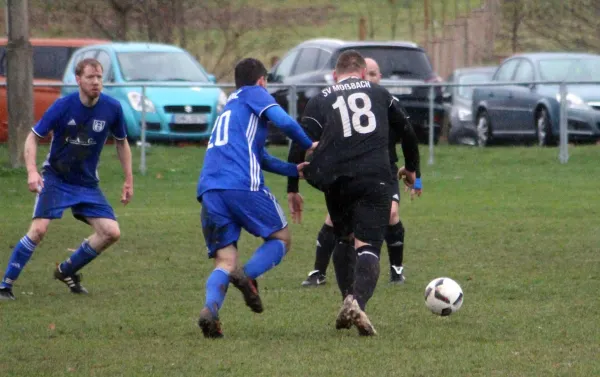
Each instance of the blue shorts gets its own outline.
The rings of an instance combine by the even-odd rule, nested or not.
[[[211,190],[204,193],[200,199],[202,204],[201,218],[203,233],[208,250],[209,259],[215,257],[215,251],[237,242],[240,236],[242,228],[254,236],[265,238],[287,226],[287,221],[284,213],[276,199],[268,190],[256,191],[234,190]]]
[[[82,221],[87,222],[84,218],[105,218],[116,220],[113,210],[101,190],[97,187],[93,188],[70,184],[63,181],[56,177],[49,174],[44,174],[44,186],[41,192],[37,195],[36,200],[34,205],[33,218],[56,219],[62,218],[62,214],[67,208],[71,208],[72,213],[74,217]]]

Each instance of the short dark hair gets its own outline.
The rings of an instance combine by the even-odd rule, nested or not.
[[[257,59],[251,58],[246,58],[237,63],[235,70],[235,74],[234,72],[236,88],[247,86],[255,85],[258,80],[263,76],[267,76],[267,71],[265,67],[261,61]]]
[[[103,68],[101,64],[97,59],[91,58],[86,58],[77,63],[75,70],[75,74],[76,76],[80,76],[82,75],[85,68],[85,67],[90,66],[97,68],[101,68],[99,69],[103,71]]]
[[[354,50],[347,50],[339,55],[336,63],[335,70],[337,74],[343,74],[355,72],[359,71],[362,69],[366,68],[366,63],[364,58],[358,51]]]

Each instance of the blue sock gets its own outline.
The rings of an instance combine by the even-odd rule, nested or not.
[[[12,288],[12,286],[31,257],[37,245],[26,235],[20,240],[14,248],[10,258],[8,264],[4,277],[0,285],[0,287],[7,288]]]
[[[79,270],[89,263],[99,255],[89,244],[86,239],[77,250],[67,259],[59,265],[59,270],[63,275],[70,276],[74,274]]]
[[[215,268],[208,278],[206,285],[206,301],[205,306],[216,316],[218,310],[222,307],[229,283],[229,274],[227,271],[220,268]]]
[[[256,250],[253,256],[248,261],[244,267],[244,271],[249,278],[255,279],[280,263],[285,254],[285,244],[279,240],[268,240]]]

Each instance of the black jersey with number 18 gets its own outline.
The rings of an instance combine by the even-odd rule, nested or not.
[[[405,114],[392,95],[383,87],[362,79],[351,77],[325,88],[307,103],[301,121],[306,132],[314,140],[320,142],[310,159],[310,165],[304,169],[305,179],[313,186],[322,190],[341,177],[368,177],[388,182],[391,178],[389,146],[390,142],[390,126],[402,138],[407,127],[412,131]],[[411,137],[410,148],[403,147],[407,169],[415,171],[418,161],[418,147]],[[295,149],[293,145],[290,151],[290,160],[295,159],[292,155]]]

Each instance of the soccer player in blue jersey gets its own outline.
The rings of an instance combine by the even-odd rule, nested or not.
[[[241,291],[248,306],[256,313],[264,311],[255,279],[278,264],[289,249],[291,238],[284,213],[276,199],[265,185],[262,170],[290,177],[301,177],[305,162],[298,165],[285,162],[270,156],[264,148],[267,134],[267,118],[282,130],[305,150],[313,149],[317,143],[313,143],[297,122],[290,117],[275,101],[265,88],[267,71],[262,63],[256,59],[248,58],[239,62],[235,68],[236,91],[231,94],[225,107],[216,122],[209,142],[197,188],[197,198],[202,204],[201,217],[203,233],[208,250],[208,256],[215,259],[215,266],[206,283],[206,302],[200,313],[199,324],[206,338],[222,338],[218,313],[222,305],[230,282]],[[256,237],[262,237],[265,241],[242,268],[237,267],[237,244],[242,228]]]
[[[32,223],[26,235],[18,242],[13,251],[0,287],[0,300],[15,300],[12,288],[20,273],[47,232],[50,220],[61,218],[64,211],[70,207],[74,217],[89,224],[94,231],[69,258],[55,268],[54,277],[66,284],[72,293],[83,294],[88,292],[81,284],[81,275],[76,273],[120,238],[120,230],[112,208],[98,186],[97,166],[102,149],[110,134],[115,138],[118,155],[125,177],[121,198],[122,204],[127,204],[133,196],[133,180],[130,148],[127,140],[122,107],[118,101],[101,93],[103,68],[96,59],[84,59],[76,65],[75,73],[79,91],[59,99],[49,108],[42,118],[32,129],[26,140],[24,153],[28,176],[29,191],[37,193],[34,207]],[[43,164],[42,175],[37,171],[36,158],[38,140],[50,134],[53,133],[49,154]]]

